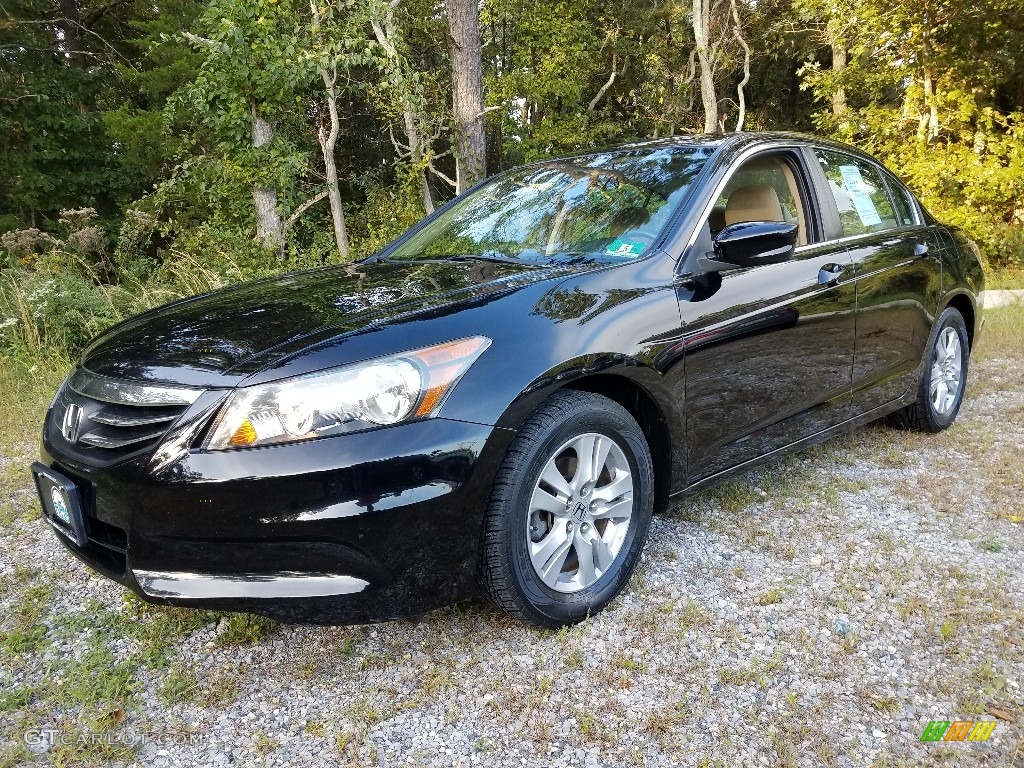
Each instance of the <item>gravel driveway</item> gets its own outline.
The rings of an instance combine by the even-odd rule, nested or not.
[[[979,361],[958,425],[940,436],[920,436],[874,426],[751,473],[655,519],[642,568],[623,595],[601,615],[577,627],[552,634],[518,625],[481,604],[462,605],[412,622],[345,628],[282,627],[266,621],[144,606],[67,555],[37,520],[24,468],[35,448],[8,445],[2,463],[5,542],[0,557],[3,648],[0,669],[1,764],[283,765],[562,766],[823,766],[1024,765],[1024,467],[1024,362]],[[927,744],[918,741],[928,720],[984,719],[1001,718],[988,742]],[[54,728],[68,744],[37,733],[25,744],[26,729]]]

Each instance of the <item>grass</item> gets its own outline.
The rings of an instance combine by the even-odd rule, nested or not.
[[[228,646],[247,645],[257,643],[265,639],[275,632],[279,626],[278,622],[262,616],[238,613],[228,615],[217,635],[216,644],[223,647]]]
[[[953,619],[947,618],[942,623],[939,628],[940,637],[944,643],[954,638],[958,634],[959,626]]]
[[[998,537],[991,534],[987,535],[978,542],[981,549],[987,552],[995,554],[1002,552],[1005,548],[1005,543]]]
[[[0,694],[0,712],[9,712],[21,709],[29,704],[33,695],[34,689],[28,686],[17,686]]]
[[[0,634],[0,648],[10,654],[21,654],[41,651],[48,643],[47,636],[49,631],[44,620],[54,589],[52,581],[36,572],[27,572],[15,573],[15,579],[21,578],[18,601],[9,618],[9,624]]]
[[[124,707],[140,687],[133,665],[124,662],[116,663],[110,651],[104,647],[88,651],[80,660],[65,663],[56,684],[54,693],[58,699],[73,702],[90,707],[103,706]]]
[[[197,701],[202,693],[202,689],[198,678],[192,671],[180,666],[174,666],[164,679],[160,689],[160,697],[168,706],[180,703]]]
[[[1004,289],[1017,290],[1024,289],[1024,266],[1013,268],[1008,268],[987,273],[985,286],[987,290],[997,290]]]
[[[17,446],[30,439],[30,448],[35,448],[43,416],[59,385],[73,365],[68,358],[59,356],[50,356],[29,362],[0,356],[0,431],[6,436],[5,449]]]
[[[870,697],[870,703],[875,709],[883,713],[894,714],[900,711],[899,701],[895,697],[888,695],[875,695]]]
[[[984,358],[1005,358],[1024,359],[1024,303],[999,308],[984,310],[984,321],[975,352],[977,356]]]
[[[737,514],[753,503],[761,501],[762,497],[750,489],[744,478],[737,478],[725,482],[706,492],[723,508],[730,513]]]
[[[711,618],[707,610],[694,600],[689,599],[680,607],[679,620],[680,631],[696,630],[710,624]]]
[[[959,708],[964,714],[979,715],[985,713],[988,703],[994,698],[1005,693],[1007,680],[996,668],[990,660],[985,660],[972,668],[964,681],[964,686],[960,693]]]

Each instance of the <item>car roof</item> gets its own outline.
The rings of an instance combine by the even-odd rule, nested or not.
[[[676,147],[681,148],[709,148],[723,150],[732,153],[762,144],[792,143],[835,148],[878,162],[874,157],[855,147],[823,137],[798,132],[776,131],[753,131],[751,132],[698,134],[681,134],[674,136],[641,140],[591,149],[554,159],[576,159],[603,154]]]
[[[728,162],[727,158],[737,155],[751,147],[784,143],[826,147],[846,153],[885,167],[880,161],[854,146],[836,140],[794,131],[742,131],[738,133],[687,133],[669,137],[645,139],[595,148],[575,154],[538,160],[526,165],[536,165],[563,160],[580,160],[601,155],[612,155],[648,151],[656,151],[660,148],[710,148],[718,159]],[[896,176],[887,168],[890,174]]]

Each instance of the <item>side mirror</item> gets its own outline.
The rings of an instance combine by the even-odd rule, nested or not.
[[[713,264],[713,269],[719,270],[734,267],[747,267],[781,263],[791,259],[796,245],[798,224],[794,222],[756,221],[735,223],[726,227],[718,233],[714,240],[714,260],[704,260]]]

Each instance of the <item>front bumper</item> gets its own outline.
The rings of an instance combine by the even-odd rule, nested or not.
[[[383,620],[418,614],[474,595],[482,519],[494,475],[514,432],[488,426],[437,418],[392,427],[296,444],[218,452],[193,451],[156,477],[146,470],[148,455],[106,468],[90,467],[57,450],[44,431],[42,462],[75,481],[81,492],[89,541],[83,547],[57,534],[81,560],[152,602],[259,613],[290,622],[328,624]]]

